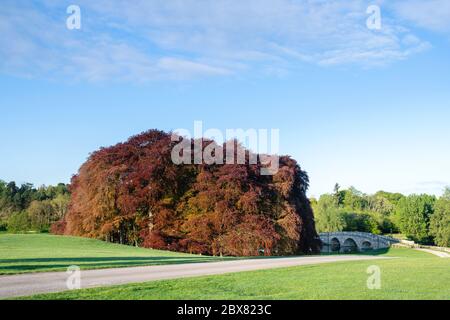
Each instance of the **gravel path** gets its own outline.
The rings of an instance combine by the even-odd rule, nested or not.
[[[429,253],[437,256],[443,258],[450,258],[450,254],[442,251],[438,251],[429,249],[416,249],[416,250]]]

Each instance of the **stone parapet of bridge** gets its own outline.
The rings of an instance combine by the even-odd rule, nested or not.
[[[390,237],[361,232],[331,232],[327,233],[319,233],[323,245],[322,252],[327,253],[338,253],[359,252],[364,251],[386,249],[399,242],[398,240]]]

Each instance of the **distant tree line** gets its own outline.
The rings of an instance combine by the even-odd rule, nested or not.
[[[315,215],[316,225],[318,232],[347,231],[358,231],[379,234],[401,233],[409,239],[422,244],[433,244],[450,247],[450,188],[446,188],[443,195],[439,198],[426,194],[405,196],[401,194],[380,191],[372,195],[365,194],[352,187],[347,190],[341,190],[337,183],[332,194],[322,195],[319,200],[311,199]]]
[[[450,247],[450,187],[440,197],[424,194],[408,196],[381,191],[368,195],[352,187],[343,191],[337,183],[333,193],[323,195],[318,199],[307,199],[306,194],[309,183],[307,174],[301,170],[297,162],[289,157],[280,157],[280,171],[274,176],[260,176],[261,164],[251,165],[174,165],[170,158],[172,142],[170,134],[153,130],[131,138],[128,142],[94,152],[69,185],[43,186],[36,188],[28,182],[19,186],[14,182],[0,181],[0,231],[17,232],[51,232],[57,234],[68,234],[102,239],[108,241],[154,248],[196,253],[234,255],[287,254],[318,252],[317,232],[356,231],[384,234],[399,233],[419,243]],[[212,141],[205,141],[204,149],[210,147]]]
[[[450,247],[450,188],[446,188],[444,194],[439,198],[425,194],[405,196],[399,193],[392,193],[380,191],[372,195],[365,194],[352,187],[347,190],[341,190],[337,184],[333,194],[323,194],[317,201],[314,197],[311,201],[314,213],[317,232],[347,231],[356,231],[380,234],[402,233],[408,238],[422,244],[433,244],[441,246]],[[69,186],[61,183],[56,186],[43,186],[36,188],[31,184],[26,183],[19,186],[14,182],[5,182],[0,179],[0,231],[19,232],[33,231],[38,232],[51,232],[61,234],[65,232],[67,214],[71,197],[69,190]],[[153,246],[155,240],[159,247],[163,247],[167,244],[153,234],[142,238],[148,246]],[[114,236],[106,240],[115,241]],[[134,238],[139,242],[139,235]]]
[[[48,232],[54,223],[61,220],[66,214],[70,200],[70,194],[67,185],[61,183],[56,186],[42,186],[36,189],[32,184],[26,183],[19,186],[14,182],[7,182],[0,180],[0,231],[19,232],[35,231],[38,232]]]

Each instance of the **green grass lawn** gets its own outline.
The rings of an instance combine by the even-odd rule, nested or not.
[[[118,245],[90,239],[71,237],[64,237],[45,234],[8,234],[2,233],[0,237],[0,275],[49,271],[66,271],[68,266],[76,265],[83,269],[91,269],[121,267],[173,264],[214,261],[220,259],[203,256],[184,254]]]
[[[408,249],[392,249],[379,255],[396,258],[376,261],[347,262],[251,272],[185,279],[161,281],[104,288],[99,288],[36,296],[32,299],[244,299],[438,299],[450,299],[450,259],[443,259],[429,254]],[[0,234],[0,275],[44,271],[65,271],[68,266],[77,265],[84,269],[171,264],[214,261],[221,260],[217,258],[122,246],[84,238],[64,237],[41,234],[14,235],[9,234]],[[369,290],[365,284],[369,276],[366,272],[370,265],[380,266],[382,273],[382,290]]]
[[[383,256],[397,258],[375,261],[348,262],[278,269],[185,279],[161,281],[104,288],[91,289],[35,296],[30,299],[80,299],[84,300],[95,299],[130,299],[137,300],[144,299],[148,300],[187,299],[201,300],[218,299],[235,299],[239,300],[262,299],[286,299],[301,300],[324,299],[329,300],[368,299],[372,300],[377,299],[399,300],[406,299],[420,300],[429,299],[450,300],[450,259],[444,259],[409,249],[392,249]],[[366,285],[368,277],[367,268],[375,264],[381,268],[381,280],[382,288],[378,290],[369,290]]]

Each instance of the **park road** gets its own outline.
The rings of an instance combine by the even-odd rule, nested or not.
[[[308,256],[288,258],[251,259],[230,261],[156,266],[90,270],[82,270],[80,275],[81,283],[81,288],[103,287],[123,284],[138,283],[161,280],[214,275],[259,270],[329,263],[355,261],[386,259],[382,257],[350,255],[341,255],[337,256]],[[38,294],[61,292],[69,290],[67,283],[71,275],[66,272],[50,272],[5,276],[0,276],[0,299],[28,296]]]

